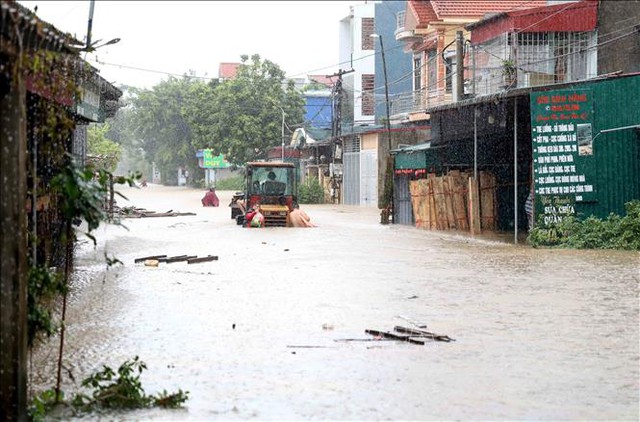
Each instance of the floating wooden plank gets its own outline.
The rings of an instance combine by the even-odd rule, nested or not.
[[[167,212],[169,213],[144,213],[143,212],[142,217],[167,217],[182,216],[186,216],[197,215],[197,214],[189,212],[183,213],[171,212]]]
[[[167,262],[167,260],[172,259],[179,258],[183,258],[189,256],[187,255],[177,255],[179,256],[166,257],[157,259],[161,262]]]
[[[423,330],[399,326],[395,326],[394,330],[398,332],[416,337],[422,337],[429,338],[436,341],[450,342],[456,340],[451,338],[447,335],[441,335],[430,332]]]
[[[190,264],[218,260],[218,256],[215,256],[209,255],[205,257],[199,257],[187,259],[187,263]]]
[[[382,331],[366,329],[365,333],[370,335],[393,339],[396,340],[408,342],[414,344],[420,345],[424,345],[426,343],[423,341],[414,339],[407,335],[400,335],[388,332],[382,332]]]
[[[155,256],[150,256],[138,258],[134,259],[134,263],[137,263],[142,262],[146,260],[158,260],[158,259],[167,257],[167,255],[153,255]]]
[[[197,258],[197,256],[188,256],[186,255],[184,256],[169,258],[164,262],[168,263],[172,263],[176,262],[187,261],[190,259]]]

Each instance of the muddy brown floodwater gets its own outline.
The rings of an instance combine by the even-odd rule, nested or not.
[[[196,212],[195,216],[124,219],[125,229],[108,225],[97,230],[98,247],[86,241],[79,247],[67,322],[65,372],[63,388],[68,394],[79,390],[80,380],[107,365],[115,367],[137,355],[149,366],[140,379],[148,394],[186,389],[191,395],[183,410],[152,409],[107,415],[107,419],[124,420],[624,420],[639,420],[639,307],[640,255],[636,252],[606,251],[540,250],[499,241],[379,223],[379,210],[339,205],[303,205],[318,227],[306,229],[249,229],[238,227],[230,217],[230,192],[219,192],[220,208],[201,207],[202,190],[152,185],[144,189],[119,188],[130,200],[118,200],[121,206],[133,205],[155,211]],[[365,329],[387,331],[398,325],[408,326],[427,323],[429,331],[450,336],[457,341],[417,345],[387,341],[341,341],[346,339],[371,340]],[[39,348],[33,357],[32,380],[34,390],[54,386],[56,338]],[[133,263],[135,258],[156,254],[219,256],[218,262],[161,264],[156,268]],[[105,271],[104,252],[121,260],[125,265]]]

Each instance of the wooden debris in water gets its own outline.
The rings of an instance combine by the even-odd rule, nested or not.
[[[422,337],[430,339],[436,341],[450,342],[456,340],[451,338],[447,335],[441,335],[430,332],[423,330],[410,328],[399,326],[395,326],[394,330],[401,333],[415,337]]]
[[[168,255],[152,255],[154,256],[150,256],[138,258],[134,259],[134,263],[145,262],[143,261],[150,260],[155,260],[166,257]]]
[[[218,260],[218,256],[215,256],[209,255],[205,257],[199,257],[191,258],[187,260],[187,263],[190,264],[205,262],[211,261]]]
[[[164,262],[168,263],[172,263],[176,262],[187,261],[190,259],[193,259],[198,257],[195,255],[191,256],[185,255],[184,256],[180,256],[169,258]]]
[[[182,212],[174,212],[173,210],[169,210],[165,212],[159,213],[155,211],[147,210],[143,208],[131,207],[125,207],[121,208],[114,205],[114,213],[123,218],[133,218],[156,217],[163,217],[186,216],[197,215],[196,213],[188,212],[180,213]]]
[[[399,326],[395,326],[394,329],[398,334],[387,331],[385,332],[377,330],[373,330],[369,329],[365,330],[365,333],[381,339],[388,339],[402,341],[418,345],[424,345],[427,340],[434,341],[450,342],[455,340],[446,335],[441,335],[419,329],[410,328]]]
[[[373,336],[386,338],[403,341],[419,345],[423,345],[426,343],[422,340],[417,340],[412,338],[412,336],[406,335],[400,335],[389,332],[384,332],[376,330],[367,329],[365,332],[367,334],[373,335]]]
[[[183,255],[178,255],[169,257],[166,255],[158,255],[136,258],[133,263],[138,263],[143,262],[147,266],[158,266],[159,263],[169,263],[182,262],[186,261],[189,265],[190,264],[213,261],[216,261],[220,258],[216,255],[208,255],[203,257],[199,257],[196,255]],[[150,264],[153,261],[155,261],[155,265]]]

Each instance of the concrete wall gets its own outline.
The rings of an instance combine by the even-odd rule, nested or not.
[[[599,2],[598,17],[598,74],[604,74],[619,71],[626,73],[640,72],[640,0],[601,1]]]

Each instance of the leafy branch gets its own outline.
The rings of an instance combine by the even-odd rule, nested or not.
[[[64,394],[53,389],[45,391],[34,398],[30,411],[31,418],[36,421],[42,420],[57,405],[67,406],[77,413],[82,414],[109,409],[136,409],[153,407],[168,408],[179,408],[189,399],[189,392],[180,389],[176,392],[169,393],[165,390],[155,395],[149,395],[145,393],[139,377],[148,366],[136,356],[132,360],[128,360],[121,364],[117,371],[108,366],[104,365],[102,369],[82,381],[82,387],[90,389],[89,393],[76,393],[69,402],[64,402]]]

